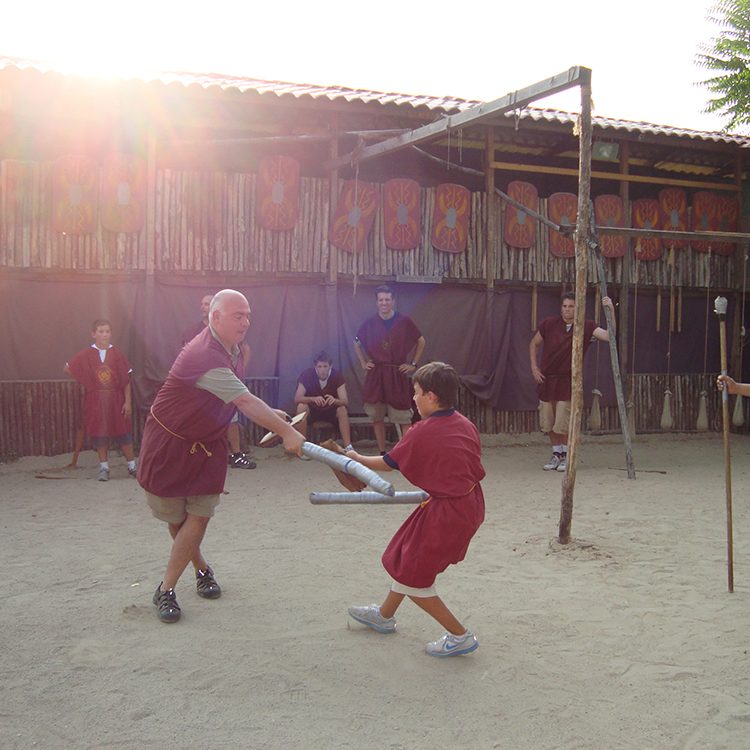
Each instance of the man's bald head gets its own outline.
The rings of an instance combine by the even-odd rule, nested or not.
[[[242,293],[228,288],[215,294],[211,302],[209,317],[211,327],[225,346],[229,349],[238,344],[244,339],[250,320],[250,307],[247,299]]]

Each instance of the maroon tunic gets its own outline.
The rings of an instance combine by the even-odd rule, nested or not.
[[[232,402],[226,403],[206,390],[196,387],[197,381],[211,369],[230,368],[241,380],[244,364],[241,352],[234,367],[230,355],[206,325],[203,332],[194,338],[182,349],[157,395],[144,428],[138,468],[138,481],[148,492],[163,497],[176,497],[217,494],[223,491],[227,468],[226,430],[236,408]]]
[[[89,437],[118,437],[132,432],[131,422],[123,416],[122,411],[125,398],[125,388],[129,382],[130,364],[120,350],[111,345],[107,350],[104,362],[100,360],[99,349],[90,346],[76,354],[68,363],[68,368],[73,377],[85,387],[84,411],[86,431]]]
[[[430,494],[429,500],[417,507],[397,531],[382,556],[382,563],[391,577],[401,584],[415,588],[427,588],[433,584],[437,575],[449,565],[463,560],[471,540],[484,519],[485,507],[480,481],[486,476],[481,461],[481,445],[478,430],[468,419],[454,409],[436,413],[413,426],[386,456],[386,461],[400,472],[411,482]]]
[[[343,376],[337,369],[331,368],[329,377],[324,388],[321,388],[320,383],[316,370],[312,367],[307,369],[300,374],[298,381],[305,389],[305,396],[310,397],[324,396],[328,395],[338,398],[338,388],[346,383]],[[330,407],[320,407],[314,404],[306,404],[310,410],[310,421],[332,421],[336,424],[336,406]]]
[[[207,326],[201,320],[187,328],[182,334],[181,340],[182,342],[182,346],[184,346],[191,341],[194,337],[203,332],[203,331]]]
[[[566,332],[566,324],[560,315],[546,318],[539,324],[538,331],[544,341],[540,369],[546,380],[537,386],[537,392],[540,400],[547,402],[567,401],[571,398],[573,327]],[[584,324],[584,337],[583,348],[584,356],[591,343],[593,333],[597,326],[593,320],[586,320]]]
[[[393,318],[385,322],[378,314],[365,321],[359,330],[357,336],[368,358],[374,362],[375,367],[367,371],[362,394],[364,403],[385,403],[396,409],[405,410],[410,409],[412,404],[412,387],[410,379],[398,370],[399,366],[406,363],[408,356],[422,334],[410,318],[395,312]]]

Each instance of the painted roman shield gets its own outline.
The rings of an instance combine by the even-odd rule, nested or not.
[[[739,203],[737,198],[724,195],[718,195],[717,202],[718,231],[725,232],[735,232],[739,231]],[[724,255],[729,255],[733,253],[736,247],[735,243],[729,242],[719,242],[714,244],[714,250],[717,254]]]
[[[660,209],[659,202],[655,199],[638,199],[632,202],[631,213],[632,227],[640,229],[660,229]],[[635,254],[638,259],[644,261],[651,261],[659,259],[662,253],[662,239],[641,237],[635,240]]]
[[[144,223],[146,199],[146,161],[134,156],[115,154],[107,158],[102,167],[100,199],[101,207],[101,223],[104,228],[113,232],[134,233],[141,231]]]
[[[557,224],[563,226],[575,226],[577,218],[577,195],[569,193],[559,192],[550,195],[547,202],[548,218]],[[565,236],[550,228],[549,233],[549,243],[551,255],[563,258],[575,256],[575,246],[573,238]]]
[[[383,213],[385,242],[387,247],[394,250],[410,250],[419,246],[421,234],[420,185],[412,179],[390,179],[383,186]]]
[[[58,158],[53,164],[51,180],[52,192],[52,202],[51,225],[53,230],[66,234],[88,234],[94,232],[96,225],[98,174],[97,166],[94,161],[85,156],[70,155]]]
[[[338,248],[347,252],[360,252],[364,249],[367,238],[372,228],[378,205],[378,198],[376,189],[374,184],[355,180],[348,180],[343,183],[342,189],[329,233],[329,241]]]
[[[467,246],[470,209],[470,193],[468,189],[460,185],[449,183],[443,183],[437,187],[435,197],[435,204],[432,233],[432,244],[435,249],[446,252],[457,253],[464,252]]]
[[[688,221],[687,198],[686,192],[679,188],[667,188],[660,190],[658,198],[660,210],[660,221],[659,228],[663,230],[676,231],[688,231]],[[667,246],[679,249],[685,248],[688,243],[684,240],[671,240],[663,240]]]
[[[625,216],[623,200],[619,195],[605,194],[595,197],[594,202],[595,220],[597,227],[625,227]],[[616,258],[624,256],[627,250],[627,237],[598,233],[599,241],[603,257],[608,258]]]
[[[289,231],[294,228],[299,212],[300,170],[299,162],[293,158],[281,155],[262,157],[259,163],[256,193],[256,213],[258,225],[265,229],[276,231]]]
[[[536,220],[525,212],[507,203],[503,206],[505,210],[505,219],[503,233],[504,242],[510,247],[525,249],[531,248],[534,244],[536,231]],[[535,212],[539,211],[539,199],[537,189],[533,184],[522,181],[511,181],[508,186],[508,195],[512,198]]]
[[[718,201],[718,196],[712,192],[704,191],[698,191],[693,195],[692,212],[692,231],[719,231]],[[718,243],[700,240],[696,241],[691,241],[691,247],[695,252],[708,253],[710,247],[712,252],[716,250],[715,245]]]

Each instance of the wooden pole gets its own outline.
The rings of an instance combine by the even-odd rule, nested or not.
[[[725,472],[726,513],[727,539],[727,561],[728,591],[733,594],[733,539],[731,473],[731,461],[729,437],[730,423],[728,390],[726,384],[722,390],[722,414]],[[727,299],[720,296],[715,299],[715,312],[719,319],[720,339],[721,370],[723,375],[727,375],[727,356],[726,323]]]
[[[607,323],[607,328],[610,333],[609,347],[612,371],[617,400],[618,411],[625,448],[627,473],[630,480],[636,478],[632,452],[632,442],[622,383],[616,338],[613,334],[615,330],[615,322],[611,309],[605,306],[604,310]],[[600,293],[601,297],[608,296],[603,259],[599,246],[594,248],[594,256],[596,260],[598,269]]]
[[[558,540],[561,545],[569,544],[571,540],[572,510],[576,473],[577,452],[581,426],[583,399],[583,344],[587,279],[588,244],[592,223],[590,193],[591,173],[592,119],[591,114],[591,77],[590,73],[583,79],[580,87],[581,99],[579,162],[578,218],[575,242],[575,253],[576,299],[573,332],[571,409],[568,440],[567,467],[562,484],[562,493]]]

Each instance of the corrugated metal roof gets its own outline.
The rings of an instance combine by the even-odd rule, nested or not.
[[[382,92],[338,86],[263,80],[259,79],[218,74],[202,74],[186,72],[163,72],[131,79],[149,84],[160,83],[166,86],[180,85],[186,88],[197,86],[207,90],[215,88],[227,91],[284,97],[320,99],[353,103],[391,105],[419,110],[426,110],[446,115],[468,109],[482,102],[457,98]],[[721,132],[701,131],[656,124],[593,116],[593,126],[602,130],[624,131],[630,133],[680,137],[750,147],[750,138]],[[578,114],[545,108],[527,107],[520,114],[520,120],[530,119],[536,122],[546,122],[573,126]],[[12,68],[65,75],[62,71],[51,64],[0,56],[0,69]],[[515,113],[507,113],[507,117],[515,117]]]

